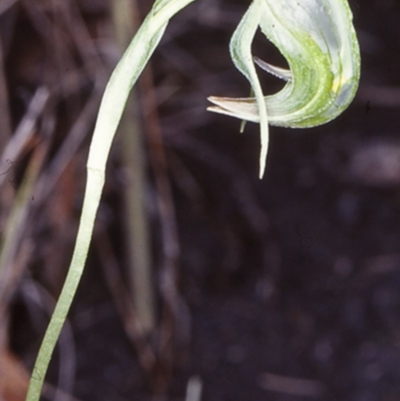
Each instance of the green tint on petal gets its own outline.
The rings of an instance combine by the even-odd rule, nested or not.
[[[248,78],[255,94],[255,98],[234,98],[210,97],[209,99],[214,105],[209,110],[228,115],[247,121],[259,122],[261,126],[261,138],[267,132],[263,127],[268,115],[268,122],[272,125],[296,128],[309,128],[326,123],[337,117],[348,107],[355,95],[358,85],[360,73],[360,60],[359,47],[352,21],[351,11],[346,0],[254,0],[250,7],[258,11],[244,17],[240,25],[241,34],[231,41],[231,52],[233,60],[238,69]],[[257,59],[257,63],[263,69],[272,74],[287,81],[283,89],[276,94],[264,97],[265,110],[261,111],[262,103],[259,98],[259,80],[248,73],[254,69],[252,61],[239,59],[242,54],[235,49],[242,46],[238,41],[241,37],[246,39],[245,47],[249,49],[249,37],[253,38],[255,33],[254,25],[258,25],[267,38],[278,48],[289,64],[289,70],[281,69]],[[262,139],[260,166],[264,165],[265,161],[267,141]],[[245,62],[247,70],[242,69]],[[242,23],[246,19],[247,27]]]

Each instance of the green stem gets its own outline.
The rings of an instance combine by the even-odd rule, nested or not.
[[[131,89],[161,39],[169,19],[195,0],[157,0],[113,72],[104,93],[97,120],[90,148],[87,165],[87,180],[81,217],[74,252],[65,283],[41,345],[31,378],[28,390],[26,401],[39,401],[42,387],[49,363],[81,278],[86,260],[91,239],[95,220],[105,180],[105,168],[112,142],[120,120]]]

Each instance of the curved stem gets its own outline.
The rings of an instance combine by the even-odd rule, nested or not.
[[[194,0],[157,0],[113,72],[104,93],[95,127],[88,158],[87,167],[87,180],[81,217],[73,255],[65,283],[41,345],[31,377],[26,400],[31,401],[38,401],[50,360],[77,289],[83,272],[92,235],[95,220],[105,180],[105,168],[112,142],[120,120],[131,89],[139,76],[162,37],[169,19]]]

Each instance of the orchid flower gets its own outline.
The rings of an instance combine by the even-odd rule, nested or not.
[[[269,138],[268,124],[294,128],[307,128],[327,123],[342,113],[352,101],[357,90],[360,73],[360,58],[358,42],[352,23],[352,13],[346,0],[253,0],[233,35],[230,45],[231,56],[235,65],[249,80],[254,98],[236,98],[210,97],[209,100],[216,106],[210,106],[208,110],[228,115],[247,121],[260,123],[261,137],[260,170],[260,179],[264,174]],[[289,70],[277,67],[253,57],[251,47],[253,39],[258,27],[279,50],[288,62]],[[255,67],[255,63],[268,72],[287,82],[283,89],[274,95],[264,96]]]

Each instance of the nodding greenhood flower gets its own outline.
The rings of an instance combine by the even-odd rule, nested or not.
[[[264,173],[268,144],[268,124],[296,128],[307,128],[327,123],[343,112],[351,102],[357,90],[360,72],[360,58],[358,42],[352,23],[352,13],[346,0],[254,0],[243,17],[232,37],[230,45],[231,56],[235,65],[249,80],[254,98],[237,98],[209,97],[213,105],[208,110],[250,121],[260,123],[261,136],[260,179]],[[251,45],[258,27],[279,50],[288,62],[289,70],[273,66],[252,56]],[[256,71],[254,63],[263,69],[287,82],[282,90],[272,96],[264,96]]]

